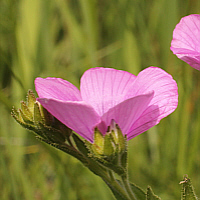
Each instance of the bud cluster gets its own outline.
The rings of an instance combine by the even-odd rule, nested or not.
[[[36,98],[31,90],[28,90],[27,102],[21,101],[21,106],[22,107],[17,110],[13,107],[12,114],[12,115],[17,122],[23,127],[33,131],[36,133],[38,138],[50,144],[56,143],[60,144],[64,143],[71,133],[72,132],[69,128],[65,126],[59,121],[55,118],[43,107],[41,105],[36,99]]]
[[[86,142],[86,144],[90,152],[90,156],[107,167],[110,168],[118,174],[122,174],[125,173],[127,166],[127,139],[125,135],[124,137],[121,131],[121,130],[114,120],[112,120],[110,125],[105,135],[102,134],[98,129],[99,128],[95,128],[94,133],[94,143],[92,144],[88,142]]]

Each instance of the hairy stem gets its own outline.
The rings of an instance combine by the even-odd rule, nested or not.
[[[122,178],[122,180],[124,187],[126,190],[131,200],[137,200],[137,199],[131,188],[128,178],[128,177],[123,175],[121,178]]]

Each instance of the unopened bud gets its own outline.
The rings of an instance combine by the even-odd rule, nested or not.
[[[116,173],[121,174],[125,172],[127,165],[127,139],[125,135],[124,137],[121,131],[121,130],[114,120],[112,120],[110,125],[105,135],[102,134],[98,129],[99,128],[95,128],[94,133],[94,143],[85,142],[87,146],[90,151],[92,157],[93,157],[97,160],[102,164],[109,168],[113,169]]]

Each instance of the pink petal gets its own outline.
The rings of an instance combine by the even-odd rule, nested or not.
[[[35,87],[39,97],[41,98],[54,99],[66,101],[81,101],[80,91],[72,84],[69,82],[60,78],[49,78],[51,77],[44,79],[39,77],[35,79]]]
[[[173,32],[173,39],[171,43],[171,49],[173,53],[177,55],[177,57],[188,63],[188,64],[197,69],[200,70],[200,15],[196,14],[193,14],[182,18],[178,24],[176,26]]]
[[[146,131],[152,127],[158,124],[162,118],[166,117],[169,114],[166,114],[163,109],[162,109],[156,105],[150,105],[140,117],[133,125],[130,129],[130,131],[127,135],[128,140],[129,140]],[[171,110],[168,110],[168,113],[169,113],[173,112],[176,108],[177,107],[172,104],[171,105]]]
[[[187,54],[187,56],[183,56],[179,57],[180,59],[187,63],[194,68],[198,70],[200,70],[200,54],[196,56],[195,54],[189,55],[191,54]]]
[[[40,102],[42,106],[48,110],[51,114],[68,127],[80,135],[84,138],[91,142],[93,142],[93,129],[100,120],[99,116],[91,106],[79,101],[80,102],[65,102],[57,100],[52,99],[38,98],[37,100]]]
[[[123,101],[125,100],[125,96],[131,85],[134,81],[135,77],[133,74],[123,71],[110,68],[93,68],[88,70],[83,74],[83,75],[81,79],[81,87],[80,85],[81,94],[83,101],[87,102],[95,108],[96,112],[101,116],[105,113],[111,108]]]
[[[102,116],[102,122],[99,126],[100,131],[104,134],[108,126],[110,126],[111,120],[114,119],[121,129],[123,134],[125,135],[128,134],[130,129],[134,123],[139,117],[140,119],[141,114],[147,109],[148,105],[153,97],[154,93],[155,92],[150,92],[152,93],[137,96],[126,100],[124,101],[112,108],[106,113]]]
[[[151,91],[154,91],[154,96],[149,104],[149,106],[133,125],[130,129],[130,133],[128,133],[128,138],[130,139],[147,130],[153,126],[159,123],[159,121],[163,118],[167,116],[175,110],[178,104],[178,90],[176,82],[173,80],[172,76],[167,73],[163,70],[159,68],[154,67],[150,67],[140,72],[136,79],[134,85],[132,86],[138,89],[135,89],[135,94],[131,93],[131,90],[130,93],[132,95],[139,95],[147,93]]]

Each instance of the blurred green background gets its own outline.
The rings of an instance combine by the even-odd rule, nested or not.
[[[200,0],[111,0],[28,0],[0,0],[0,138],[0,199],[7,200],[86,200],[109,200],[113,199],[108,189],[99,177],[94,175],[75,159],[36,140],[33,134],[20,127],[12,118],[10,114],[12,106],[19,107],[21,100],[25,100],[27,89],[34,89],[34,79],[39,76],[44,77],[50,76],[64,78],[79,87],[79,80],[84,71],[94,66],[107,66],[128,71],[135,74],[149,66],[158,66],[170,73],[177,82],[179,89],[179,105],[176,111],[168,117],[162,120],[160,124],[135,138],[129,141],[129,166],[130,180],[146,190],[147,185],[151,185],[155,193],[165,200],[180,199],[181,186],[179,184],[185,173],[191,177],[197,194],[200,198],[200,148],[199,144],[200,138],[200,72],[194,69],[176,57],[169,49],[173,30],[175,26],[183,16],[193,13],[200,13]]]

